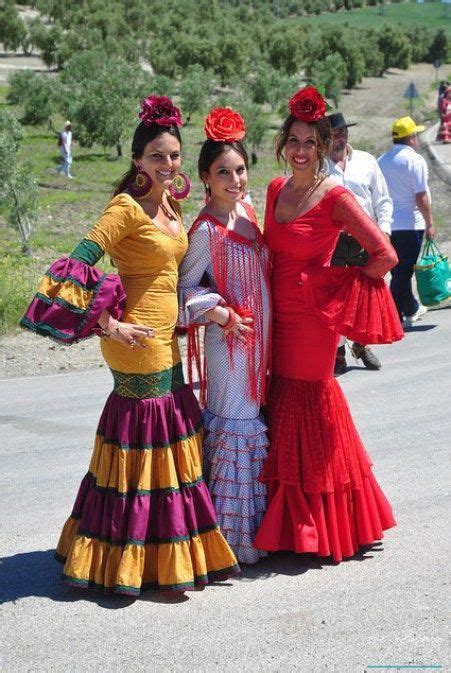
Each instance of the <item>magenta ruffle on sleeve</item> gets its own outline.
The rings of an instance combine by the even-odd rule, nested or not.
[[[120,318],[125,305],[125,293],[119,276],[115,274],[107,274],[76,259],[64,257],[55,261],[46,273],[36,294],[19,324],[43,336],[49,336],[63,343],[70,344],[90,336],[95,333],[98,320],[103,310],[107,310],[115,318]]]
[[[358,267],[327,267],[317,271],[301,275],[301,282],[306,299],[311,309],[323,323],[333,328],[340,334],[359,343],[368,344],[385,344],[394,342],[403,338],[404,334],[392,296],[384,280],[367,277]]]

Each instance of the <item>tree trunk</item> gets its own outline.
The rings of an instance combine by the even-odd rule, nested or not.
[[[13,188],[12,192],[14,200],[16,205],[17,213],[17,219],[16,223],[18,228],[22,244],[22,253],[28,257],[31,257],[31,248],[29,244],[29,238],[31,234],[32,229],[30,223],[26,217],[25,219],[25,223],[23,223],[19,214],[18,209],[19,202],[16,191]]]
[[[120,157],[122,157],[122,147],[121,143],[118,142],[116,145],[117,152],[117,156]]]
[[[255,151],[252,151],[251,154],[251,159],[252,165],[253,165],[257,164],[258,159],[257,155]]]

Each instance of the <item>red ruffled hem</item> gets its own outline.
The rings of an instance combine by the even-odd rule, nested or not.
[[[403,338],[404,334],[392,296],[384,280],[371,278],[366,275],[357,267],[327,267],[314,272],[302,274],[302,284],[306,299],[311,309],[322,322],[353,341],[365,344],[385,344],[394,342]]]
[[[290,550],[298,553],[313,553],[319,556],[332,556],[334,561],[338,562],[347,557],[352,557],[358,550],[360,546],[371,544],[383,538],[383,531],[396,525],[391,508],[371,470],[364,480],[360,489],[353,489],[349,486],[337,487],[333,493],[303,493],[301,485],[275,482],[269,485],[270,503],[254,542],[256,548],[268,551]]]

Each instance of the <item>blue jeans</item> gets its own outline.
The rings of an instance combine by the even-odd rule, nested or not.
[[[414,266],[416,263],[420,252],[424,234],[424,230],[402,230],[398,231],[393,231],[391,235],[391,242],[398,256],[399,260],[398,264],[391,270],[391,278],[390,289],[398,311],[401,321],[404,316],[410,316],[416,313],[419,307],[419,303],[415,298],[412,291],[412,278],[414,271]]]
[[[70,152],[66,153],[62,151],[61,154],[62,154],[63,162],[58,168],[58,172],[62,173],[67,176],[71,175],[70,174],[70,169],[72,162],[72,156]]]

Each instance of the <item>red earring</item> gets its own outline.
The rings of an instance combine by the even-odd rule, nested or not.
[[[171,196],[177,200],[181,200],[185,199],[189,195],[191,187],[190,181],[188,177],[185,173],[178,173],[174,178],[169,189]]]
[[[137,199],[144,198],[151,190],[153,182],[150,176],[144,171],[140,168],[138,168],[138,171],[135,177],[130,179],[128,183],[128,190],[131,196]]]
[[[204,184],[205,194],[205,202],[206,206],[209,202],[211,197],[211,190],[209,184],[205,182]]]

